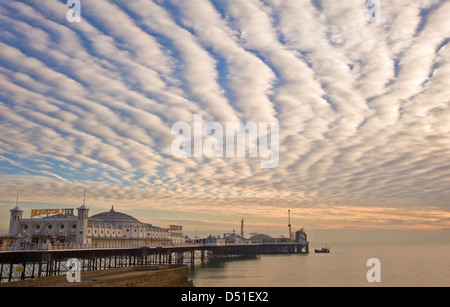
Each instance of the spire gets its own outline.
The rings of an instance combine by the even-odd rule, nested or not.
[[[10,228],[9,232],[10,234],[14,234],[19,233],[18,224],[16,223],[22,219],[23,210],[18,207],[18,203],[19,191],[17,188],[16,205],[17,206],[13,209],[9,210],[11,212],[10,221]]]
[[[19,193],[19,189],[17,189],[16,198],[16,203],[15,208],[10,210],[10,211],[23,212],[23,210],[18,207]]]
[[[90,208],[86,207],[86,186],[84,189],[83,202],[82,206],[78,208],[77,207],[78,213],[78,215],[79,219],[83,219],[84,220],[88,218],[88,215],[89,209]]]
[[[83,209],[81,210],[85,209],[89,209],[86,207],[86,188],[87,190],[86,186],[84,189],[83,202],[82,206],[79,208],[77,209]]]

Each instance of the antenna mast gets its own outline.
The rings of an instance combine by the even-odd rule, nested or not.
[[[290,210],[288,210],[288,219],[289,235],[289,240],[292,240],[292,231],[290,219]]]
[[[86,186],[84,189],[83,205],[85,205],[86,195]]]
[[[19,192],[19,189],[17,189],[16,202],[16,207],[18,207]]]

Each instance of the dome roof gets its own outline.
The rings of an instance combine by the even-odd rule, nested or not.
[[[113,207],[112,208],[109,212],[100,213],[92,216],[90,219],[100,220],[106,223],[112,224],[119,227],[125,227],[142,226],[141,222],[135,218],[129,215],[115,211]]]

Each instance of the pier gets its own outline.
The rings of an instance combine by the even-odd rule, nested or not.
[[[178,246],[146,247],[136,248],[107,248],[50,250],[14,251],[8,251],[0,252],[0,282],[7,282],[67,274],[70,268],[68,263],[68,259],[78,259],[81,267],[79,268],[81,272],[89,272],[127,267],[171,265],[187,265],[193,268],[197,265],[204,265],[210,262],[219,262],[234,259],[248,259],[257,258],[265,254],[301,254],[309,252],[309,245],[297,243],[263,243],[261,244],[234,244],[219,246],[208,246],[204,244],[189,244]]]

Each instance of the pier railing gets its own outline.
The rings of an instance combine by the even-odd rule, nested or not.
[[[118,248],[97,246],[94,248],[90,245],[70,246],[73,248],[68,250],[67,246],[52,246],[52,250],[24,250],[4,251],[0,252],[0,283],[5,282],[65,274],[68,272],[68,259],[79,259],[82,272],[94,271],[133,266],[155,266],[168,264],[187,265],[193,267],[197,265],[203,265],[209,262],[219,262],[234,259],[244,258],[246,259],[257,258],[264,254],[300,254],[308,252],[308,246],[297,243],[284,243],[266,244],[262,243],[246,244],[209,245],[202,243],[187,243],[183,244],[168,244],[161,246],[149,246],[141,247],[133,246],[129,248],[122,247]]]
[[[76,250],[99,249],[129,249],[138,248],[179,247],[211,246],[220,246],[218,245],[201,242],[187,243],[162,243],[154,242],[152,243],[105,243],[83,244],[66,244],[62,243],[54,244],[17,244],[0,245],[0,252],[5,251],[5,252],[18,251],[46,251],[69,250]],[[261,242],[253,242],[244,244],[228,243],[222,246],[245,245],[261,245]]]
[[[60,243],[56,244],[24,244],[14,245],[12,244],[0,246],[0,251],[36,251],[43,250],[41,251],[64,250],[72,250],[101,249],[119,249],[142,248],[146,247],[151,248],[170,246],[170,247],[177,246],[190,246],[198,244],[184,243],[152,243],[146,244],[142,243],[130,243],[126,244],[122,243],[106,243],[84,244],[67,244]]]

